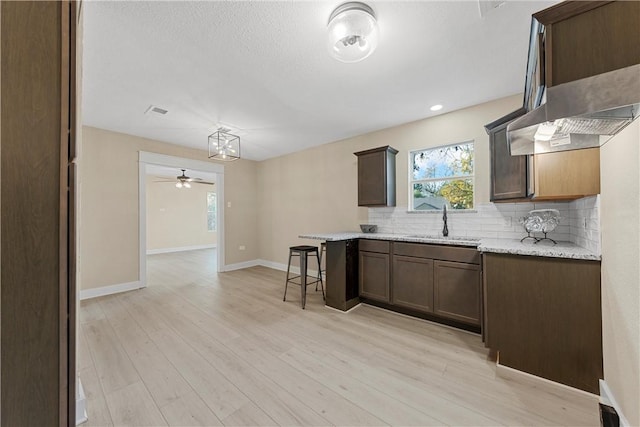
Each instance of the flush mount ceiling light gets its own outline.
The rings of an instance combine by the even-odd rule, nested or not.
[[[358,62],[366,58],[376,49],[378,40],[378,28],[375,14],[372,8],[366,4],[359,2],[347,2],[337,7],[331,14],[329,18],[328,25],[329,36],[328,47],[331,54],[340,61],[348,63]]]
[[[431,111],[438,111],[442,109],[443,107],[443,105],[437,104],[438,105],[434,105],[431,107],[430,108]]]
[[[232,161],[240,158],[240,137],[229,133],[229,129],[224,128],[220,128],[216,131],[208,136],[208,149],[209,153],[208,157],[214,159],[226,161]]]

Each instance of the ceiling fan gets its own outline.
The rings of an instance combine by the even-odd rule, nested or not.
[[[171,182],[171,183],[175,182],[175,186],[178,188],[191,188],[191,183],[209,185],[214,185],[214,183],[212,182],[205,181],[200,178],[192,178],[186,175],[186,169],[181,169],[182,174],[176,177],[176,180],[167,180],[153,181],[157,183],[164,182]]]

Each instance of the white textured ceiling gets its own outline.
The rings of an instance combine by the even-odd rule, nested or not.
[[[207,137],[220,123],[237,131],[242,140],[242,157],[260,160],[450,111],[521,92],[523,88],[531,14],[557,1],[510,1],[480,17],[478,1],[368,1],[378,16],[380,39],[378,49],[366,60],[353,64],[340,63],[328,55],[326,44],[326,18],[341,1],[280,1],[144,2],[84,1],[83,124],[206,150]],[[166,115],[144,114],[150,104],[169,110]],[[428,109],[433,104],[444,104],[444,109],[435,114]]]

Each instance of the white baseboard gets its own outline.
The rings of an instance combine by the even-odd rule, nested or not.
[[[79,425],[87,421],[88,419],[86,408],[86,398],[82,384],[80,379],[78,376],[78,386],[76,402],[76,425]]]
[[[496,364],[496,376],[507,379],[512,379],[518,381],[525,381],[531,383],[535,383],[541,387],[545,387],[562,391],[564,393],[569,393],[585,398],[592,399],[597,402],[599,400],[599,396],[595,394],[576,388],[541,377],[525,372],[500,364],[499,355]]]
[[[140,281],[134,281],[136,282],[131,282],[100,287],[99,288],[85,289],[80,291],[80,300],[83,300],[103,296],[124,292],[139,289],[145,287]]]
[[[258,259],[258,265],[282,271],[287,271],[287,264],[279,263],[274,262],[261,259]],[[300,269],[296,266],[292,266],[290,272],[292,274],[300,274]],[[316,277],[318,273],[317,270],[308,269],[308,276]],[[315,261],[315,265],[317,265],[317,261]],[[314,261],[311,261],[313,266]]]
[[[258,265],[282,271],[286,271],[287,269],[287,264],[277,263],[275,262],[262,259],[258,259]]]
[[[278,263],[261,259],[257,259],[255,260],[247,261],[239,263],[231,264],[225,266],[224,271],[230,271],[253,267],[256,266],[262,266],[282,271],[287,271],[287,264]],[[300,272],[299,267],[293,265],[289,273],[294,274],[299,274]],[[314,277],[317,276],[317,270],[308,270],[308,276]]]
[[[225,265],[222,271],[232,271],[241,269],[248,268],[260,265],[259,260],[250,260],[252,261],[247,261],[238,263],[230,264]]]
[[[620,426],[626,427],[631,426],[629,422],[623,414],[622,410],[615,398],[613,394],[605,381],[601,379],[599,382],[600,388],[600,401],[604,404],[612,407],[615,409],[620,420]]]
[[[147,249],[146,254],[148,255],[177,252],[196,250],[205,249],[216,248],[216,244],[207,244],[205,245],[199,245],[179,247],[154,249],[148,250]]]

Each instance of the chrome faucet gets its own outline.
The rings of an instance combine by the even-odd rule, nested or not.
[[[446,205],[443,205],[443,219],[444,225],[443,230],[442,232],[444,237],[447,237],[449,233],[447,223],[447,210]]]

